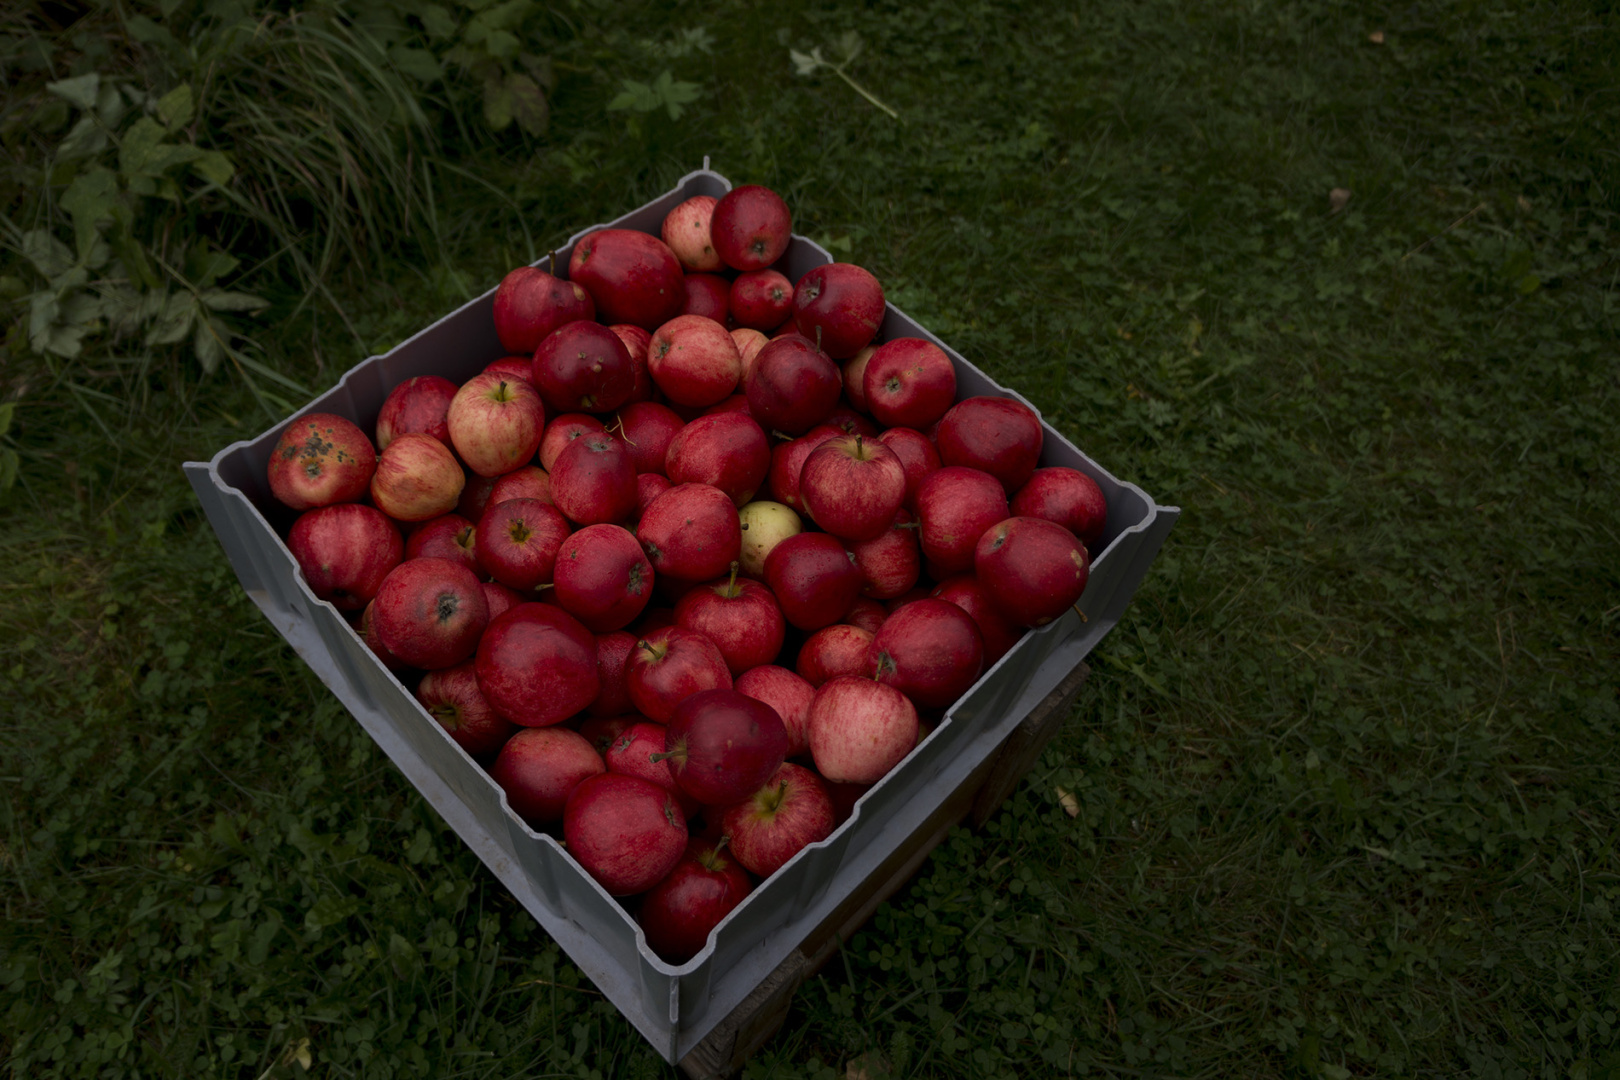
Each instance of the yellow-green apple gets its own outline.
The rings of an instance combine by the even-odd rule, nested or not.
[[[742,533],[739,560],[743,574],[757,578],[763,576],[765,559],[777,543],[804,530],[798,514],[784,504],[767,500],[757,500],[744,505],[738,512],[740,527]]]

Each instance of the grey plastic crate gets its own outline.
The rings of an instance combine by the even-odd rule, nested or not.
[[[379,664],[338,610],[313,596],[280,536],[295,517],[271,498],[266,477],[268,457],[286,423],[184,468],[246,592],[427,800],[598,987],[670,1063],[683,1058],[901,845],[1116,624],[1179,514],[1099,466],[1045,422],[1043,464],[1073,467],[1095,478],[1108,498],[1108,524],[1080,605],[1089,622],[1072,613],[1027,635],[958,701],[931,735],[857,803],[852,817],[826,840],[803,850],[722,922],[701,954],[682,966],[665,963],[649,950],[635,921],[549,836],[534,832],[509,809],[503,793],[418,704],[411,692]],[[493,288],[386,353],[363,361],[303,410],[342,414],[369,432],[389,390],[409,377],[434,373],[460,383],[503,354],[490,318]],[[673,191],[610,224],[657,234],[666,212],[692,195],[722,196],[731,185],[706,167],[685,177]],[[891,304],[880,337],[920,336],[942,346],[956,365],[960,397],[988,395],[1025,399],[998,385]],[[796,235],[784,260],[790,280],[833,258],[823,248]],[[573,246],[590,228],[575,235],[555,259],[564,272]]]

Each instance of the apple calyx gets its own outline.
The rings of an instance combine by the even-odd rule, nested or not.
[[[438,619],[442,622],[448,622],[456,613],[459,607],[459,600],[454,592],[444,592],[437,597],[435,608]]]
[[[509,522],[508,531],[513,543],[525,543],[532,534],[532,530],[527,527],[525,521],[520,517]]]
[[[897,665],[891,655],[886,651],[880,651],[874,666],[873,681],[880,681],[883,676],[893,674],[897,669]]]
[[[428,712],[449,730],[454,731],[460,727],[460,717],[461,709],[457,705],[450,703],[442,703],[432,707]]]

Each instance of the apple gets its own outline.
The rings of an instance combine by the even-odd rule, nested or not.
[[[631,358],[635,371],[635,380],[632,391],[626,403],[631,403],[651,400],[654,390],[649,371],[647,358],[651,335],[649,331],[638,326],[620,323],[609,327],[620,339]]]
[[[860,413],[846,400],[842,399],[824,422],[837,428],[845,434],[853,435],[858,434],[870,439],[875,439],[882,433],[871,418]]]
[[[549,473],[555,463],[556,459],[569,444],[583,435],[606,432],[602,422],[593,417],[578,413],[569,413],[554,417],[545,429],[538,451],[540,466]]]
[[[877,632],[868,650],[867,667],[879,682],[897,688],[919,707],[937,709],[948,707],[976,682],[984,670],[984,644],[978,626],[968,613],[953,603],[938,599],[921,599],[906,605],[890,615]]]
[[[635,365],[621,338],[607,327],[593,321],[577,321],[564,324],[542,340],[533,355],[531,378],[545,405],[553,414],[610,412],[629,401],[636,382]]]
[[[483,373],[496,374],[518,381],[532,382],[533,369],[532,354],[521,356],[507,356],[490,363],[483,369]]]
[[[756,330],[739,327],[729,331],[738,348],[742,367],[739,385],[746,385],[748,375],[759,352],[769,340],[764,334]]]
[[[444,558],[459,563],[476,574],[482,573],[475,551],[476,529],[472,522],[453,512],[428,521],[414,530],[405,544],[404,553],[406,559],[426,557]]]
[[[1039,462],[1044,436],[1039,416],[1027,406],[1013,399],[981,396],[967,398],[953,406],[940,420],[936,440],[942,462],[947,466],[965,466],[981,470],[995,477],[1008,494],[1018,491],[1030,480]]]
[[[917,585],[921,571],[921,560],[914,517],[902,508],[896,514],[889,528],[873,539],[852,544],[850,550],[863,579],[862,592],[864,596],[879,600],[888,600],[900,595]]]
[[[650,331],[677,316],[685,300],[681,264],[669,247],[656,237],[638,231],[612,228],[595,231],[578,241],[569,260],[569,278],[585,288],[595,303],[597,317],[605,324],[629,323]]]
[[[376,633],[375,618],[376,604],[374,600],[366,605],[355,628],[362,641],[386,669],[393,672],[399,672],[408,667],[407,663],[395,655],[381,642]]]
[[[676,432],[667,447],[665,472],[673,484],[702,483],[718,488],[730,497],[737,508],[746,504],[764,483],[770,466],[771,452],[765,432],[748,414],[737,412],[721,412],[698,417]]]
[[[489,506],[480,520],[475,537],[475,550],[478,564],[497,581],[519,591],[528,591],[552,582],[557,555],[571,528],[561,512],[550,504],[531,499],[516,499]]]
[[[632,703],[638,711],[653,721],[667,722],[681,702],[700,691],[732,688],[732,677],[719,648],[705,634],[675,626],[669,626],[649,633],[639,639],[626,662],[626,679]]]
[[[407,434],[396,437],[379,457],[370,484],[372,500],[376,507],[395,520],[406,522],[426,521],[456,509],[466,476],[451,450],[432,436],[417,434]]]
[[[496,712],[525,727],[544,727],[558,724],[586,708],[597,696],[601,686],[597,670],[597,647],[595,638],[575,618],[556,605],[523,602],[492,621],[477,646],[476,671],[480,688]]]
[[[882,286],[870,272],[851,263],[832,263],[812,268],[798,280],[794,293],[794,325],[799,333],[816,342],[827,355],[839,361],[852,358],[875,337],[884,319],[886,308]]]
[[[758,185],[744,185],[733,189],[721,198],[713,209],[710,224],[711,240],[715,251],[726,266],[742,271],[756,271],[772,266],[788,248],[792,233],[791,212],[780,195],[768,188]]]
[[[741,542],[740,523],[736,507],[725,493],[706,484],[686,483],[677,485],[658,497],[643,511],[637,530],[638,537],[657,575],[678,581],[695,582],[718,577],[738,558]]]
[[[751,892],[752,884],[740,862],[725,852],[723,844],[693,838],[670,874],[646,892],[637,915],[649,945],[666,962],[680,965],[695,957],[706,946],[709,934]]]
[[[728,307],[737,324],[741,327],[763,332],[771,331],[784,324],[792,313],[793,287],[788,278],[776,270],[763,269],[744,273],[729,285]]]
[[[426,375],[410,378],[393,388],[381,407],[376,424],[376,446],[379,451],[384,450],[397,435],[411,433],[430,435],[449,446],[449,435],[446,417],[450,403],[458,389],[455,384],[439,376]]]
[[[464,751],[475,757],[487,756],[499,750],[518,729],[509,721],[495,713],[478,688],[474,662],[468,661],[449,668],[426,672],[414,693],[422,707]]]
[[[927,476],[917,488],[917,512],[920,525],[919,540],[923,554],[934,566],[933,576],[937,579],[968,571],[973,567],[975,546],[985,530],[1008,516],[1005,490],[996,478],[980,470],[961,466],[947,466]]]
[[[971,573],[948,578],[935,586],[929,593],[929,597],[950,602],[966,611],[979,628],[984,645],[984,663],[987,670],[1018,643],[1024,630],[1012,622],[995,607],[981,582]]]
[[[558,327],[570,321],[595,319],[595,308],[589,293],[577,283],[563,280],[537,268],[524,266],[511,270],[497,288],[493,299],[492,313],[497,336],[508,353],[532,355],[541,341]]]
[[[649,506],[661,495],[671,489],[672,485],[668,478],[658,473],[645,472],[637,474],[637,509],[634,516],[637,523]]]
[[[674,794],[684,814],[689,818],[698,812],[699,805],[681,790],[675,779],[666,754],[666,728],[663,724],[642,720],[625,729],[612,741],[603,753],[609,771],[626,775],[638,776],[657,784]]]
[[[701,414],[705,416],[723,413],[739,413],[747,415],[749,411],[746,396],[742,394],[732,394],[720,402],[708,407]]]
[[[497,478],[489,493],[487,504],[495,504],[517,498],[532,499],[548,503],[552,503],[549,473],[537,466],[530,465],[518,468]]]
[[[465,567],[445,559],[423,558],[401,562],[382,582],[375,599],[374,623],[378,638],[392,654],[411,666],[429,669],[452,667],[471,656],[488,621],[488,607],[477,577]]]
[[[797,673],[813,687],[818,687],[836,677],[847,675],[872,675],[872,669],[868,665],[868,652],[875,635],[870,631],[848,624],[835,624],[816,631],[800,647],[796,664]]]
[[[1042,518],[1064,527],[1081,540],[1089,549],[1100,540],[1106,527],[1107,509],[1106,497],[1097,482],[1084,473],[1065,467],[1038,468],[1011,500],[1010,511],[1013,516]]]
[[[666,461],[669,444],[685,423],[674,411],[663,405],[651,402],[637,402],[621,408],[618,412],[616,425],[618,436],[629,448],[636,472],[666,475]]]
[[[863,596],[858,598],[843,618],[844,623],[866,630],[874,635],[890,613],[883,603],[869,597]],[[919,593],[915,598],[922,598],[923,594]]]
[[[698,195],[683,201],[666,215],[661,227],[661,239],[675,255],[684,270],[710,272],[722,270],[725,266],[714,248],[711,237],[711,220],[717,200],[712,196]]]
[[[873,354],[863,372],[863,394],[869,411],[878,422],[886,427],[924,428],[941,419],[955,403],[957,384],[954,366],[949,357],[936,345],[919,338],[898,338],[886,342]]]
[[[774,500],[795,510],[804,510],[799,486],[804,462],[811,452],[828,440],[845,434],[842,430],[830,425],[821,425],[814,428],[799,438],[777,445],[773,448],[771,466],[767,476],[768,488]]]
[[[524,597],[515,590],[498,582],[490,581],[482,581],[481,586],[484,593],[489,613],[489,619],[492,621],[520,603],[524,602]]]
[[[763,576],[765,559],[778,542],[803,531],[802,521],[791,508],[783,504],[767,500],[758,500],[745,505],[738,511],[741,536],[739,559],[742,572],[751,577],[758,578]]]
[[[826,420],[838,402],[842,386],[842,376],[836,364],[811,343],[799,337],[785,337],[768,342],[760,349],[751,366],[745,388],[750,412],[763,428],[793,436],[802,435]]]
[[[802,630],[812,631],[840,621],[856,600],[862,584],[861,574],[839,540],[827,533],[801,533],[777,543],[765,560],[765,578],[789,623]]]
[[[730,839],[731,852],[748,870],[762,878],[768,878],[805,847],[827,838],[835,827],[834,812],[829,795],[821,780],[810,770],[791,763],[783,763],[769,780],[750,796],[726,809],[721,817],[723,833]]]
[[[917,745],[919,728],[918,714],[911,701],[896,688],[864,677],[842,676],[829,681],[816,691],[808,718],[810,750],[816,769],[825,780],[835,783],[873,784],[882,778]]]
[[[660,325],[652,336],[648,352],[649,369],[654,384],[673,402],[698,409],[720,402],[734,391],[741,377],[741,360],[735,341],[720,322],[698,315],[681,315]]]
[[[521,728],[505,743],[490,770],[490,777],[504,790],[510,809],[532,827],[540,827],[561,821],[569,795],[587,778],[605,773],[607,769],[602,757],[583,735],[566,727]]]
[[[997,610],[1018,626],[1039,626],[1047,624],[1076,604],[1084,591],[1089,575],[1089,559],[1085,546],[1067,528],[1041,518],[1015,516],[988,529],[979,540],[975,554],[975,572]]]
[[[903,607],[917,600],[928,598],[931,594],[929,589],[924,585],[920,585],[908,591],[900,596],[888,601],[883,605],[887,612],[891,614]]]
[[[374,598],[384,579],[402,560],[405,548],[398,529],[385,515],[374,508],[356,503],[342,503],[308,510],[295,521],[287,537],[287,547],[298,563],[304,578],[315,596],[344,611],[361,611]]]
[[[272,494],[286,506],[298,511],[358,500],[367,490],[378,464],[378,454],[364,432],[353,423],[335,414],[313,413],[289,421],[271,453],[268,468],[268,481]]]
[[[730,282],[725,278],[713,273],[687,273],[684,278],[685,296],[682,314],[703,316],[725,325],[730,322]]]
[[[626,670],[626,662],[638,639],[637,635],[624,630],[615,630],[610,632],[595,635],[597,662],[600,689],[598,695],[587,707],[588,714],[594,718],[618,716],[634,712],[634,706],[629,694]]]
[[[704,633],[719,649],[733,678],[751,668],[774,661],[781,650],[786,628],[782,612],[770,590],[758,581],[737,578],[738,563],[733,562],[730,578],[712,581],[691,590],[681,597],[675,607],[675,626]]]
[[[707,689],[683,698],[668,721],[666,757],[680,789],[703,805],[724,806],[742,800],[775,773],[786,757],[790,742],[783,722],[771,706],[730,689],[726,688]]]
[[[636,474],[628,447],[621,441],[604,432],[584,435],[570,443],[555,459],[551,473],[553,503],[570,520],[582,526],[630,520],[638,509]]]
[[[735,679],[734,690],[771,706],[782,720],[789,737],[789,756],[800,756],[808,751],[808,720],[809,710],[816,689],[801,676],[781,666],[767,664],[749,669]]]
[[[897,455],[880,441],[848,435],[830,439],[815,448],[805,459],[798,484],[805,507],[817,525],[837,537],[854,542],[875,539],[890,528],[903,503],[906,486],[905,470]]]
[[[919,432],[909,428],[889,428],[878,435],[878,440],[891,449],[900,459],[906,473],[906,494],[903,506],[914,513],[916,509],[916,493],[923,480],[942,466],[937,450],[929,439]]]
[[[539,394],[529,382],[515,380],[510,377],[486,372],[472,377],[459,389],[448,410],[447,419],[452,445],[468,468],[481,476],[497,476],[522,466],[535,456],[545,427],[545,409]]]
[[[844,392],[850,404],[857,410],[869,413],[870,407],[866,397],[864,383],[864,372],[873,355],[877,352],[879,345],[868,344],[843,366],[843,374]]]
[[[652,594],[653,571],[635,537],[623,527],[611,524],[594,524],[569,535],[559,550],[554,571],[555,601],[596,634],[622,629],[641,614]]]
[[[563,832],[567,851],[611,896],[626,896],[645,891],[666,877],[680,860],[688,838],[685,817],[672,793],[642,778],[604,772],[581,781],[569,797],[563,814]]]

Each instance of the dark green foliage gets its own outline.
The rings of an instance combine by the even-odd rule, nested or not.
[[[782,1037],[750,1066],[749,1076],[898,1075],[1620,1076],[1620,700],[1616,281],[1620,34],[1603,5],[1211,5],[1150,0],[1066,9],[884,4],[783,16],[748,4],[714,12],[636,7],[561,65],[543,140],[458,123],[479,84],[416,98],[473,183],[433,180],[434,219],[366,272],[331,279],[365,349],[324,333],[280,291],[257,333],[273,371],[319,387],[576,229],[639,204],[711,154],[719,171],[784,192],[803,231],[878,273],[894,301],[1031,401],[1103,465],[1186,513],[1123,623],[1103,644],[1077,714],[1000,816],[979,834],[960,830],[800,996]],[[261,429],[246,389],[221,377],[143,375],[150,400],[115,441],[86,417],[78,390],[40,378],[24,333],[7,340],[4,401],[18,404],[0,442],[22,465],[3,528],[8,719],[0,736],[0,857],[8,916],[0,931],[0,1042],[18,1075],[303,1076],[299,1051],[336,1076],[664,1075],[664,1068],[441,824],[242,596],[175,467]],[[798,76],[788,50],[846,58],[848,75],[900,115],[893,121],[825,68]],[[362,235],[363,214],[334,204],[320,224]],[[535,33],[573,42],[566,14],[536,14]]]

